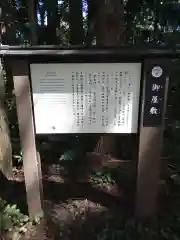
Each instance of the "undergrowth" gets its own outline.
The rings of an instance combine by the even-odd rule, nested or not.
[[[26,225],[28,222],[33,224],[34,225],[38,224],[40,221],[40,217],[36,216],[32,219],[30,219],[27,215],[23,214],[17,206],[18,205],[11,205],[7,203],[4,200],[0,199],[0,230],[1,236],[9,234],[8,235],[12,234],[10,239],[14,240],[19,239],[20,235],[24,234],[27,230]]]
[[[180,199],[180,182],[177,178],[180,178],[177,174],[176,178],[173,175],[172,182],[172,188],[169,194],[160,200],[160,205],[164,206],[159,213],[147,222],[138,221],[138,220],[132,217],[125,217],[122,224],[121,213],[117,214],[112,213],[110,209],[97,215],[91,219],[91,214],[87,213],[83,218],[81,226],[76,226],[76,222],[79,221],[80,216],[76,218],[70,226],[66,225],[64,222],[59,224],[55,239],[72,239],[74,230],[72,229],[80,228],[82,232],[87,230],[86,234],[91,238],[88,239],[97,240],[145,240],[143,239],[152,240],[180,240]],[[95,184],[103,183],[108,184],[113,184],[114,182],[112,178],[110,173],[106,172],[96,172],[92,176],[92,182]]]

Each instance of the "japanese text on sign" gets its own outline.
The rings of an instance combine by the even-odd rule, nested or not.
[[[156,66],[152,63],[145,69],[146,73],[146,84],[145,95],[144,112],[144,116],[143,125],[146,126],[157,126],[161,124],[164,110],[164,104],[165,88],[166,84],[167,72],[162,68],[166,68],[163,66]]]
[[[140,89],[141,63],[102,63],[91,64],[93,63],[75,64],[67,64],[31,64],[31,76],[33,95],[34,110],[36,133],[123,133],[136,133],[138,128],[139,95]]]

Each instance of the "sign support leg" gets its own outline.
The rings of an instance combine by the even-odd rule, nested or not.
[[[29,78],[28,62],[19,60],[18,62],[14,62],[12,67],[13,71],[13,76],[17,106],[17,110],[19,125],[21,144],[22,151],[23,155],[23,161],[25,181],[27,197],[28,207],[30,217],[34,217],[38,215],[42,216],[43,211],[42,202],[41,185],[42,187],[41,178],[41,172],[40,165],[38,160],[40,160],[39,155],[36,150],[35,137],[35,129],[33,115],[31,95],[30,85]]]
[[[167,71],[170,61],[166,59],[147,59],[144,66],[145,70],[144,102],[143,103],[142,119],[140,133],[139,151],[138,162],[137,184],[136,207],[135,213],[138,219],[146,219],[153,216],[156,211],[158,198],[159,186],[160,159],[162,150],[163,142],[164,120],[165,110],[167,97],[168,83],[168,76],[169,72]],[[160,65],[162,72],[157,72],[153,73],[153,68],[158,69]],[[157,78],[152,75],[157,74]]]

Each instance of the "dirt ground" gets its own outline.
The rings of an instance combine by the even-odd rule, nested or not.
[[[48,240],[55,239],[96,239],[96,232],[106,227],[107,222],[107,218],[112,229],[117,229],[123,222],[126,218],[132,214],[133,205],[129,200],[124,198],[123,190],[116,185],[104,187],[93,184],[90,182],[81,182],[75,183],[69,182],[65,182],[58,172],[58,174],[48,170],[49,166],[42,165],[44,197],[45,218],[41,224],[37,226],[27,225],[27,231],[21,240],[50,239]],[[23,170],[15,168],[13,171],[13,176],[10,182],[3,178],[1,182],[5,187],[2,196],[9,204],[18,204],[18,208],[20,208],[22,212],[27,214],[26,192],[25,191]]]
[[[98,233],[105,231],[107,235],[107,228],[111,233],[115,232],[124,227],[125,222],[133,216],[134,200],[133,184],[125,180],[117,181],[113,184],[99,184],[91,181],[91,178],[85,181],[68,180],[57,166],[48,164],[42,163],[43,189],[44,195],[44,207],[45,217],[38,226],[34,226],[28,223],[27,228],[27,232],[18,240],[37,240],[35,239],[54,240],[59,239],[66,240],[71,239],[76,240],[87,239],[85,240],[113,239],[111,238],[104,238]],[[1,197],[10,204],[16,204],[23,214],[27,214],[27,207],[23,168],[13,168],[13,178],[9,181],[4,177],[0,175],[1,187]],[[160,204],[162,212],[168,211],[170,204],[163,199],[163,204]],[[8,240],[13,239],[6,236],[2,240]]]

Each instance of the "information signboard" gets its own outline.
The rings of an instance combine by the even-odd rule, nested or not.
[[[32,63],[30,68],[34,111],[36,134],[73,133],[137,133],[138,125],[139,102],[141,71],[141,63],[43,63]]]

